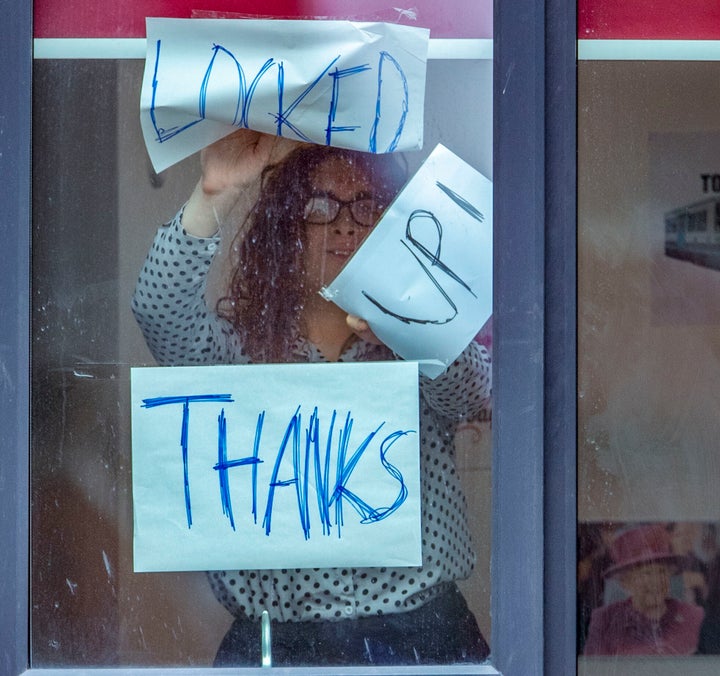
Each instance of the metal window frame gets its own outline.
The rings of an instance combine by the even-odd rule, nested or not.
[[[575,672],[576,386],[575,366],[576,302],[575,199],[576,5],[568,0],[495,0],[494,152],[495,210],[495,397],[493,479],[492,666],[391,669],[342,669],[343,674],[504,674],[508,676]],[[0,237],[5,255],[0,270],[0,449],[0,528],[3,553],[0,559],[0,667],[2,674],[64,675],[68,670],[29,668],[29,508],[30,206],[32,4],[0,0],[0,39],[4,47],[0,67],[3,101],[0,110]],[[113,674],[200,674],[206,669],[113,669]],[[338,673],[332,669],[257,669],[257,673]],[[100,673],[106,669],[78,669],[71,673]],[[216,673],[234,673],[238,670],[212,670]]]
[[[494,410],[492,614],[494,663],[503,674],[571,674],[576,672],[576,496],[577,492],[576,429],[576,86],[576,3],[567,0],[509,3],[495,0],[495,137],[494,142],[495,228]]]

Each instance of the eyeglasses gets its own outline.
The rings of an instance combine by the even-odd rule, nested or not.
[[[342,208],[348,207],[352,218],[355,223],[363,227],[372,227],[377,223],[385,208],[385,204],[373,197],[361,196],[347,201],[339,199],[331,194],[320,194],[310,197],[305,207],[304,216],[306,223],[322,225],[331,223],[336,220]]]

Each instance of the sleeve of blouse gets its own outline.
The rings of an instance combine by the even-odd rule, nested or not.
[[[485,347],[473,341],[453,363],[439,376],[433,380],[421,375],[420,380],[421,391],[427,403],[438,413],[453,420],[470,419],[477,417],[481,411],[489,409],[491,405],[492,386],[491,375],[491,358]]]
[[[230,350],[228,345],[232,332],[230,324],[208,309],[204,296],[208,271],[220,240],[219,236],[199,238],[186,234],[181,225],[182,209],[170,222],[159,229],[144,263],[137,282],[131,305],[133,313],[142,331],[148,346],[159,365],[184,365],[218,363],[226,361]]]

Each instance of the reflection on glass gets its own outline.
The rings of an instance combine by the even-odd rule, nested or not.
[[[657,524],[617,528],[608,546],[601,536],[613,527],[603,523],[595,529],[585,528],[583,535],[590,538],[590,542],[581,544],[581,548],[590,549],[589,560],[583,562],[585,575],[581,585],[583,607],[591,612],[584,644],[584,655],[689,655],[695,653],[698,647],[704,611],[701,604],[707,592],[706,563],[692,552],[680,548],[683,544],[671,535],[686,528],[691,524]],[[680,589],[671,590],[672,576],[678,576]],[[602,603],[593,609],[589,604],[598,601],[598,589],[602,591]],[[605,563],[610,564],[602,570],[597,566]],[[591,550],[593,539],[597,549]],[[616,595],[624,597],[615,600]]]
[[[579,67],[578,168],[578,505],[580,525],[579,558],[579,655],[599,652],[588,634],[593,611],[620,600],[610,592],[635,593],[634,612],[641,608],[642,581],[619,575],[603,575],[613,564],[613,539],[644,524],[663,524],[675,553],[681,554],[679,575],[671,575],[669,596],[662,601],[665,572],[652,567],[645,571],[646,594],[658,604],[650,616],[679,603],[704,610],[696,646],[674,644],[652,618],[638,632],[653,633],[651,653],[664,655],[659,670],[677,668],[680,653],[713,652],[720,641],[713,598],[716,593],[714,553],[715,529],[719,519],[717,442],[720,434],[720,282],[716,228],[720,165],[720,129],[716,96],[720,66],[717,62],[629,61],[585,61]],[[648,660],[643,657],[614,660],[612,674],[636,674]],[[608,673],[607,662],[589,657],[580,660],[582,674]],[[694,636],[697,613],[682,605],[683,627]],[[603,650],[621,653],[620,647],[603,645]]]

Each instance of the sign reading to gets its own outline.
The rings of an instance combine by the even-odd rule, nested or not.
[[[355,363],[134,368],[131,373],[134,525],[134,568],[136,572],[225,569],[262,569],[353,566],[421,566],[418,394],[417,364],[410,362]]]
[[[158,172],[242,127],[293,139],[380,153],[422,148],[425,81],[429,30],[383,23],[357,23],[335,21],[209,19],[148,19],[147,24],[147,56],[141,96],[141,123],[148,152]]]
[[[378,224],[333,282],[322,290],[322,295],[348,312],[366,320],[379,338],[404,359],[420,361],[420,370],[431,378],[436,377],[460,354],[491,316],[492,310],[492,183],[442,145],[438,145],[388,209]]]

